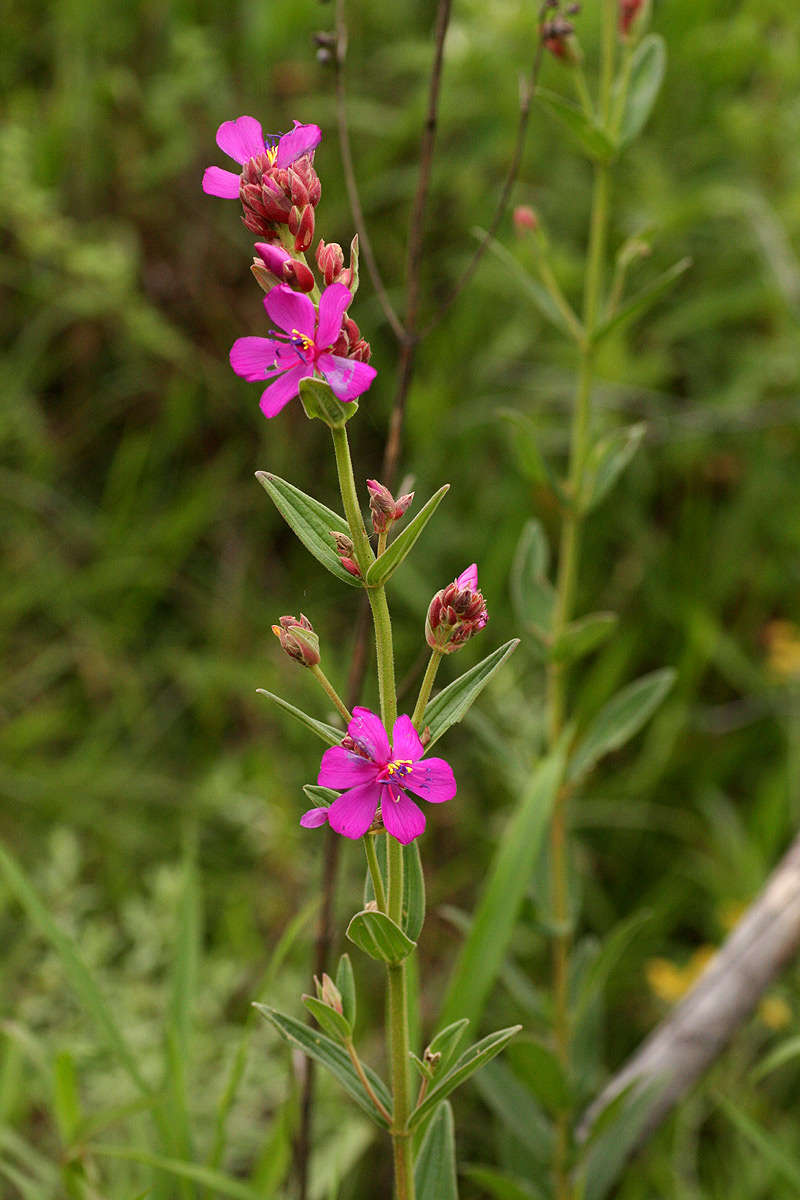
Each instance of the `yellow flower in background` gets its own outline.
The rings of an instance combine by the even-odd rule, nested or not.
[[[784,998],[775,994],[765,996],[758,1008],[758,1016],[762,1023],[767,1026],[770,1030],[779,1031],[788,1027],[793,1022],[793,1015],[791,1007]]]
[[[767,664],[772,673],[784,680],[800,679],[800,628],[795,623],[785,620],[773,620],[765,627],[764,634],[767,647]]]
[[[691,987],[700,976],[716,952],[716,947],[709,945],[704,945],[695,950],[686,964],[682,967],[665,958],[655,958],[648,960],[645,971],[648,984],[653,994],[665,1003],[672,1004],[678,1001]]]

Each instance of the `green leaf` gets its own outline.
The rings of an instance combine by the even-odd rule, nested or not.
[[[586,115],[582,108],[558,94],[542,87],[537,87],[535,95],[537,100],[565,127],[591,160],[603,164],[611,162],[617,151],[617,147],[605,131],[593,120]]]
[[[619,139],[621,148],[629,145],[641,131],[649,118],[663,81],[666,67],[666,46],[663,38],[658,35],[652,34],[644,38],[634,53],[630,66],[630,73]]]
[[[549,561],[549,548],[543,528],[538,520],[530,520],[524,526],[517,545],[510,575],[511,594],[515,615],[527,630],[546,640],[551,628],[556,596],[555,589],[547,577]]]
[[[551,1161],[553,1146],[553,1127],[534,1095],[509,1068],[505,1062],[492,1062],[476,1081],[476,1087],[484,1101],[498,1118],[501,1126],[515,1136],[539,1162],[546,1163]]]
[[[536,1038],[526,1037],[516,1041],[509,1051],[509,1062],[514,1073],[523,1081],[527,1088],[548,1113],[555,1116],[569,1109],[572,1100],[571,1091],[563,1066],[552,1049]]]
[[[340,793],[331,788],[323,787],[319,785],[307,784],[303,786],[303,792],[312,803],[318,807],[328,807],[339,797]]]
[[[451,485],[445,484],[433,495],[419,512],[400,532],[377,559],[369,566],[364,582],[370,587],[379,587],[386,583],[397,568],[407,556],[449,489]]]
[[[329,745],[339,745],[344,737],[344,732],[314,718],[307,714],[279,696],[265,689],[258,688],[256,692],[269,699],[304,725]]]
[[[266,1005],[255,1003],[254,1008],[262,1014],[288,1043],[298,1048],[325,1067],[339,1082],[348,1093],[371,1118],[385,1128],[387,1124],[380,1116],[366,1092],[345,1050],[333,1040],[292,1017],[280,1013]],[[386,1086],[369,1066],[364,1065],[365,1072],[374,1093],[390,1113],[393,1101]]]
[[[599,324],[593,336],[593,343],[597,344],[611,332],[626,322],[644,313],[673,286],[676,281],[693,265],[691,257],[685,257],[666,270],[632,296],[604,321]]]
[[[617,924],[611,933],[605,938],[600,951],[590,964],[580,984],[571,1020],[573,1027],[579,1029],[594,999],[602,990],[630,944],[641,929],[651,918],[650,912],[640,912],[634,914]]]
[[[464,942],[451,977],[440,1019],[444,1024],[465,1016],[475,1025],[479,1022],[488,996],[503,966],[516,921],[535,868],[555,797],[563,776],[565,751],[560,745],[554,753],[543,760],[534,771],[515,811],[508,822],[492,859],[485,886],[479,900],[469,934]]]
[[[300,400],[309,419],[320,419],[331,428],[343,428],[359,409],[357,400],[345,403],[338,399],[327,382],[313,377],[301,380],[299,386]]]
[[[58,954],[69,982],[80,1002],[98,1027],[107,1047],[120,1063],[138,1090],[147,1097],[153,1093],[141,1073],[135,1055],[115,1019],[112,1009],[103,996],[91,973],[82,960],[73,940],[58,927],[19,864],[4,847],[0,846],[0,870],[9,889],[23,907],[32,923]]]
[[[69,1051],[61,1051],[56,1055],[53,1072],[53,1105],[59,1137],[63,1146],[69,1146],[76,1137],[82,1118],[74,1057]]]
[[[454,724],[460,722],[495,673],[519,645],[519,639],[512,639],[497,649],[446,687],[427,705],[423,718],[423,729],[426,725],[431,733],[426,746],[427,750]]]
[[[261,1194],[240,1181],[230,1177],[221,1172],[211,1168],[129,1147],[93,1143],[88,1148],[92,1155],[137,1162],[185,1179],[195,1182],[217,1194],[228,1197],[232,1200],[260,1200]]]
[[[784,1040],[771,1050],[752,1071],[750,1077],[753,1083],[757,1082],[786,1063],[800,1056],[800,1034]]]
[[[336,974],[335,983],[341,995],[344,1015],[352,1030],[355,1026],[357,1007],[355,983],[351,961],[348,953],[343,953],[340,958]]]
[[[315,1019],[321,1028],[333,1038],[338,1041],[347,1042],[352,1034],[352,1026],[345,1016],[339,1013],[315,997],[308,995],[302,995],[302,1002]]]
[[[507,422],[511,427],[511,445],[523,474],[532,482],[538,484],[552,484],[551,474],[540,447],[540,439],[538,427],[529,417],[515,409],[503,408],[495,411],[495,416]]]
[[[400,963],[412,952],[416,945],[392,919],[382,912],[365,910],[356,914],[351,920],[346,931],[346,936],[355,944],[372,958],[393,965]]]
[[[764,1162],[768,1163],[786,1182],[796,1194],[800,1194],[800,1167],[795,1160],[788,1155],[779,1141],[771,1137],[745,1113],[718,1092],[715,1097],[716,1102],[721,1110],[751,1144]]]
[[[500,261],[513,272],[514,276],[519,282],[523,290],[546,319],[570,339],[574,340],[574,333],[567,318],[555,302],[546,287],[531,276],[509,250],[493,238],[489,242],[489,248]],[[473,231],[482,241],[486,237],[485,230],[477,229]]]
[[[353,576],[341,565],[330,531],[334,530],[349,535],[349,528],[344,518],[289,483],[267,472],[257,470],[256,477],[290,527],[313,556],[331,573],[349,586],[362,588],[362,581]]]
[[[421,1104],[412,1114],[409,1120],[409,1129],[414,1129],[431,1114],[441,1101],[449,1095],[468,1078],[503,1050],[509,1041],[522,1029],[522,1025],[516,1025],[492,1033],[471,1047],[460,1056],[450,1070],[431,1090]]]
[[[590,452],[586,473],[584,492],[581,505],[583,511],[587,512],[599,504],[609,492],[638,449],[646,431],[646,426],[643,422],[632,426],[615,430],[597,441]]]
[[[650,1107],[648,1102],[658,1090],[659,1083],[643,1087],[640,1080],[635,1081],[604,1110],[593,1129],[579,1168],[579,1177],[583,1183],[580,1200],[604,1200],[618,1179],[628,1159],[635,1149],[649,1116]]]
[[[415,1188],[418,1200],[458,1200],[456,1169],[454,1124],[452,1110],[449,1102],[444,1102],[437,1109],[429,1125],[417,1156],[414,1168]]]
[[[497,1200],[544,1200],[545,1192],[524,1180],[492,1168],[480,1165],[471,1165],[464,1168],[464,1175]]]
[[[403,881],[402,929],[412,941],[416,942],[422,929],[425,917],[425,907],[426,901],[424,876],[418,840],[403,847],[403,858],[404,862]],[[375,840],[376,856],[385,887],[387,881],[386,838],[378,835]],[[364,891],[364,907],[375,899],[370,872],[367,870]]]
[[[567,663],[574,662],[594,650],[606,640],[618,625],[618,616],[611,612],[597,612],[569,623],[554,643],[551,650],[551,656],[555,661]]]
[[[659,705],[675,681],[676,673],[672,668],[664,668],[653,672],[639,679],[622,690],[605,705],[590,724],[588,730],[572,756],[568,767],[567,778],[569,782],[574,782],[586,775],[603,756],[622,747],[647,721]]]
[[[441,1054],[440,1068],[446,1065],[464,1034],[469,1023],[468,1018],[462,1018],[451,1023],[438,1032],[431,1041],[428,1048],[431,1052]]]

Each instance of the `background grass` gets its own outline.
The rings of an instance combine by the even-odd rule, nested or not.
[[[198,185],[220,121],[249,111],[277,130],[296,118],[321,123],[319,232],[344,242],[352,236],[335,143],[331,75],[315,60],[310,34],[330,24],[330,7],[305,0],[116,4],[7,5],[3,14],[0,265],[3,403],[0,407],[3,679],[0,683],[0,832],[95,975],[149,1085],[175,1084],[175,1029],[191,1044],[182,1096],[165,1107],[187,1117],[159,1130],[99,1040],[51,947],[7,892],[0,894],[4,1039],[0,1048],[0,1161],[7,1195],[136,1195],[151,1184],[151,1168],[86,1151],[64,1168],[62,1149],[99,1141],[209,1161],[220,1094],[249,1009],[281,935],[318,889],[320,841],[297,827],[304,783],[315,777],[319,747],[254,694],[262,685],[327,718],[309,680],[280,654],[268,628],[280,613],[304,610],[322,634],[327,674],[345,680],[354,605],[292,538],[251,476],[257,467],[277,472],[332,504],[336,487],[326,440],[296,405],[269,425],[225,359],[235,336],[262,331],[258,290],[247,275],[249,243],[233,205],[203,196]],[[795,831],[800,815],[798,682],[767,667],[769,622],[800,619],[799,429],[800,26],[791,0],[664,0],[654,12],[671,54],[663,94],[645,136],[624,160],[614,186],[613,243],[646,232],[653,252],[634,269],[640,282],[688,253],[695,265],[651,315],[609,341],[598,364],[597,427],[644,418],[649,434],[632,467],[589,524],[582,562],[581,607],[617,609],[621,629],[580,675],[572,701],[586,716],[626,680],[668,662],[679,670],[678,685],[646,732],[596,776],[576,803],[576,873],[587,932],[600,938],[634,910],[651,912],[615,974],[603,1027],[608,1065],[619,1062],[664,1010],[668,988],[653,985],[656,955],[682,971],[697,948],[718,942]],[[442,683],[515,632],[507,579],[518,534],[532,512],[554,533],[558,515],[527,471],[500,408],[527,413],[555,466],[564,461],[573,361],[499,261],[491,260],[423,349],[409,405],[404,461],[421,498],[448,480],[453,490],[393,587],[400,677],[420,668],[424,613],[430,594],[476,558],[493,617],[482,642],[446,666]],[[449,38],[424,272],[426,306],[432,312],[474,249],[473,226],[487,223],[513,145],[518,72],[528,68],[536,6],[458,0]],[[466,725],[452,730],[446,748],[459,776],[459,801],[438,815],[424,847],[431,913],[424,948],[424,1019],[434,1014],[454,948],[445,903],[467,910],[541,737],[541,670],[524,647]],[[800,994],[793,967],[774,993],[785,1005],[764,1012],[627,1177],[621,1196],[793,1197],[797,1188],[715,1108],[714,1088],[731,1098],[796,1161],[800,1143],[789,1106],[799,1078],[792,1062],[753,1085],[750,1067],[796,1024]],[[398,304],[430,50],[431,6],[413,0],[382,6],[350,4],[350,112],[359,179],[377,254]],[[257,1026],[220,1161],[274,1195],[283,1185],[293,1104],[288,1060],[267,1030]],[[580,291],[590,171],[537,109],[514,201],[534,204],[549,234],[567,294]],[[366,278],[355,311],[380,373],[352,428],[358,478],[376,472],[391,402],[395,348]],[[374,1196],[372,1162],[329,1191],[368,1145],[364,1124],[324,1088],[314,1195]],[[510,1132],[490,1123],[474,1090],[455,1104],[462,1155],[533,1170]],[[310,913],[271,982],[270,1002],[297,1013],[309,962]],[[535,914],[543,863],[513,949],[527,985],[546,982],[545,942]],[[338,893],[343,927],[362,882],[354,849]],[[521,996],[500,988],[492,1001],[492,1027],[518,1015]],[[362,1017],[365,1050],[375,1049],[379,1000]],[[590,4],[579,24],[592,67],[596,13]],[[81,1124],[121,1108],[115,1127],[96,1136]],[[524,266],[532,259],[507,222],[502,239]],[[543,82],[567,90],[561,66],[548,59]],[[200,901],[186,901],[186,871],[195,871]],[[363,992],[378,979],[359,961]],[[173,1195],[168,1174],[152,1194]]]

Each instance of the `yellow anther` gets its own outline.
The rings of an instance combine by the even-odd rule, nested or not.
[[[392,775],[402,768],[408,768],[413,765],[412,760],[395,760],[387,765],[386,769],[389,775]]]
[[[300,342],[301,348],[305,351],[310,350],[314,344],[312,339],[295,328],[293,328],[291,334],[293,338]]]
[[[270,165],[274,165],[276,161],[278,152],[278,146],[273,146],[271,147],[266,147],[265,149],[267,158]]]

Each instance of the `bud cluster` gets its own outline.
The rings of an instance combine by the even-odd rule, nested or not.
[[[486,602],[478,586],[477,567],[473,564],[452,583],[437,593],[430,602],[426,622],[426,640],[431,648],[445,654],[450,654],[461,648],[473,635],[484,628],[488,620]]]
[[[243,166],[240,187],[244,223],[251,232],[272,242],[279,236],[277,226],[286,224],[294,238],[295,251],[300,252],[307,250],[313,240],[315,223],[314,210],[321,197],[321,183],[312,163],[310,155],[304,155],[285,167],[278,168],[272,162],[267,153],[250,158]]]
[[[370,493],[370,509],[374,531],[379,535],[387,532],[393,523],[401,519],[413,501],[414,492],[402,495],[396,500],[385,486],[376,480],[367,480],[367,487]]]
[[[320,663],[319,638],[308,619],[301,613],[299,618],[290,615],[280,616],[278,625],[273,625],[272,630],[279,640],[282,648],[290,657],[305,667],[314,667]]]

